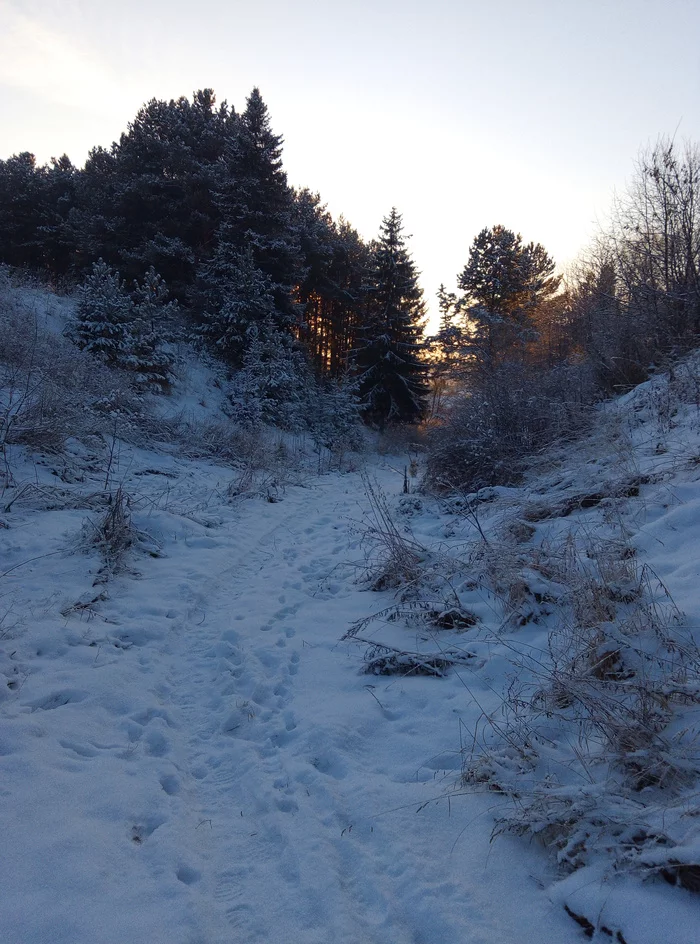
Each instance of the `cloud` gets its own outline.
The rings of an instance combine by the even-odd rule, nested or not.
[[[27,14],[0,2],[0,85],[30,92],[51,103],[91,112],[100,112],[122,107],[134,94],[134,87],[128,76],[122,76],[92,50],[86,39],[70,31],[70,18],[68,29],[59,29],[51,25],[47,16]]]

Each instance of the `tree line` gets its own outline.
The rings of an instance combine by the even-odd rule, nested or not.
[[[365,419],[381,426],[389,422],[412,422],[424,415],[427,389],[420,353],[424,307],[417,272],[410,257],[400,215],[394,208],[385,218],[377,239],[366,243],[345,219],[333,220],[316,193],[290,187],[282,162],[282,138],[272,130],[268,109],[258,89],[252,91],[240,113],[206,89],[174,101],[149,100],[111,148],[92,148],[83,168],[76,168],[66,155],[40,167],[29,151],[0,162],[0,262],[34,270],[49,278],[82,284],[75,339],[106,363],[133,368],[165,389],[170,365],[163,345],[177,324],[188,338],[196,338],[233,369],[251,369],[257,357],[284,372],[303,361],[322,383],[351,373]]]
[[[290,403],[315,384],[342,413],[337,388],[342,378],[347,402],[356,401],[365,420],[380,428],[389,423],[414,423],[433,413],[433,480],[482,484],[510,480],[520,469],[520,458],[587,422],[592,402],[644,380],[658,366],[697,345],[700,317],[700,150],[663,139],[640,156],[632,186],[614,202],[608,225],[565,279],[546,249],[500,224],[484,228],[473,240],[454,292],[439,289],[440,326],[434,338],[424,339],[425,304],[399,212],[394,208],[384,217],[377,238],[366,243],[345,219],[333,220],[315,192],[290,187],[282,162],[282,138],[272,130],[269,112],[258,89],[252,91],[240,113],[205,89],[186,99],[147,102],[111,148],[95,147],[80,170],[65,156],[40,167],[28,151],[0,162],[0,261],[80,285],[75,341],[107,364],[128,369],[144,383],[166,390],[173,361],[164,342],[176,335],[199,341],[231,368],[236,378],[231,396],[238,408],[255,403],[250,416],[279,422]]]

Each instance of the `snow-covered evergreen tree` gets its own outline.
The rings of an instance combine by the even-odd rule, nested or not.
[[[271,280],[256,266],[251,248],[240,251],[226,242],[218,247],[215,256],[207,270],[214,286],[210,295],[211,305],[204,314],[200,334],[211,342],[220,357],[232,366],[241,366],[250,345],[264,325],[275,323],[277,314]]]
[[[358,373],[359,391],[365,418],[381,428],[388,423],[414,423],[424,416],[428,391],[426,380],[427,367],[420,359],[425,307],[416,269],[406,246],[401,215],[394,208],[383,220],[378,241],[374,245],[367,286],[367,309],[365,319],[358,332],[358,345],[353,359]]]
[[[440,318],[437,334],[430,339],[433,351],[437,360],[439,373],[446,378],[457,372],[463,357],[463,351],[465,342],[464,331],[459,322],[459,313],[456,307],[456,296],[453,292],[449,294],[442,283],[437,293]]]
[[[313,378],[305,356],[288,332],[278,327],[271,318],[263,323],[250,328],[248,346],[244,356],[242,369],[235,374],[229,395],[239,421],[252,427],[265,422],[295,431],[301,430],[307,426],[308,391],[313,387]]]
[[[139,384],[157,386],[162,392],[168,388],[172,367],[172,356],[162,346],[173,331],[172,320],[177,310],[177,303],[168,299],[168,289],[158,273],[151,266],[141,284],[135,282],[132,294],[128,293],[119,274],[100,259],[92,268],[79,290],[79,297],[73,334],[79,346],[108,366],[128,370],[134,373]]]
[[[490,229],[483,229],[473,241],[466,266],[459,277],[458,283],[464,294],[458,301],[458,307],[465,315],[470,328],[469,335],[472,352],[480,363],[489,366],[508,356],[536,337],[532,317],[537,306],[557,292],[561,279],[554,275],[555,263],[540,244],[531,243],[523,245],[521,236],[497,224]]]
[[[298,320],[298,307],[293,299],[293,291],[301,276],[301,257],[293,191],[288,185],[281,159],[281,138],[271,130],[267,108],[258,90],[254,89],[248,99],[245,111],[238,119],[218,168],[218,181],[214,199],[219,219],[214,240],[215,247],[211,259],[200,271],[199,290],[202,323],[198,333],[210,339],[221,356],[233,366],[241,366],[254,336],[254,329],[268,320],[278,331],[291,331]]]
[[[227,308],[239,290],[243,289],[242,310],[249,310],[240,316],[247,321],[260,321],[261,310],[270,315],[279,328],[291,328],[297,320],[297,310],[291,296],[299,278],[301,261],[293,192],[288,185],[281,158],[281,137],[272,132],[267,108],[258,90],[254,89],[230,139],[219,167],[219,180],[214,197],[219,219],[214,241],[215,248],[211,261],[204,269],[200,281],[209,334],[219,317],[225,326],[238,317]],[[232,350],[234,361],[243,357],[244,349]],[[274,309],[269,311],[269,295]]]
[[[325,448],[334,453],[339,453],[359,447],[362,439],[360,406],[356,382],[348,374],[320,381],[316,387],[308,413],[308,423],[311,434],[317,445]]]
[[[426,340],[430,358],[430,379],[432,396],[430,411],[433,417],[441,411],[444,395],[452,381],[458,377],[464,366],[464,357],[467,347],[464,330],[461,325],[456,303],[456,294],[447,292],[443,283],[437,292],[440,317],[438,332]]]
[[[250,247],[257,265],[271,280],[280,325],[289,326],[295,322],[297,313],[292,298],[293,289],[299,279],[301,259],[298,233],[295,224],[294,196],[282,166],[282,137],[272,131],[268,109],[258,89],[253,88],[240,119],[234,163],[237,191],[236,224],[246,248]]]
[[[95,263],[79,289],[76,313],[75,337],[79,346],[109,366],[121,366],[132,345],[133,303],[118,273],[101,259]]]
[[[165,391],[169,387],[173,361],[171,354],[162,346],[173,333],[173,321],[178,309],[177,301],[169,301],[168,287],[152,266],[148,271],[142,283],[136,283],[132,296],[134,305],[129,347],[125,353],[124,366],[134,371],[140,383]]]

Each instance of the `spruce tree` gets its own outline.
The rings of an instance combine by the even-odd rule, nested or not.
[[[173,320],[178,310],[177,301],[169,301],[168,287],[152,266],[141,284],[135,283],[133,295],[133,316],[128,347],[124,360],[124,366],[136,373],[138,382],[164,392],[168,389],[172,373],[173,357],[163,346],[163,342],[174,333]]]
[[[276,310],[272,284],[269,278],[256,265],[252,249],[238,250],[232,245],[224,243],[219,246],[212,262],[205,270],[212,286],[209,291],[210,304],[204,314],[200,334],[210,342],[219,356],[231,366],[242,366],[249,347],[263,325],[274,324],[276,320]]]
[[[113,367],[123,366],[132,344],[133,303],[118,274],[101,259],[92,265],[92,270],[85,279],[79,290],[76,317],[75,335],[78,345],[107,365]]]
[[[383,220],[378,241],[374,244],[366,288],[366,315],[358,333],[358,343],[354,359],[358,375],[359,392],[365,420],[382,428],[388,423],[415,423],[424,415],[428,390],[426,379],[426,366],[421,360],[423,326],[425,307],[416,269],[407,248],[400,214],[394,208]]]

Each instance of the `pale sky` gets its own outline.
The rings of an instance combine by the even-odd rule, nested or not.
[[[440,282],[453,289],[476,233],[498,222],[545,246],[562,266],[586,246],[609,207],[614,189],[624,190],[639,150],[664,134],[700,141],[700,0],[421,0],[358,0],[354,2],[259,0],[0,0],[0,159],[28,149],[42,162],[65,152],[80,166],[92,145],[110,146],[148,98],[176,98],[206,86],[241,110],[252,87],[258,85],[270,110],[273,128],[285,138],[284,163],[291,183],[318,191],[336,218],[342,212],[366,239],[376,235],[382,218],[394,204],[401,211],[431,309]]]

